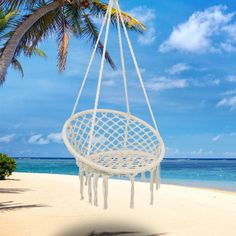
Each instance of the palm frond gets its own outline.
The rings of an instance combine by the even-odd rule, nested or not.
[[[126,25],[129,29],[134,30],[141,32],[146,30],[146,27],[139,21],[127,13],[123,11],[121,11],[124,21]],[[104,16],[107,10],[108,6],[107,4],[102,2],[98,0],[91,0],[92,4],[91,8],[90,9],[91,14],[95,16]],[[113,23],[116,23],[117,8],[112,8],[111,19]]]
[[[87,37],[94,47],[95,43],[96,44],[98,37],[98,31],[95,25],[89,16],[84,12],[83,13],[83,20],[82,33],[82,37]],[[108,52],[106,50],[105,56],[106,60],[114,70],[116,67]],[[103,44],[99,41],[98,48],[99,53],[102,54],[104,48]]]
[[[64,16],[67,22],[68,22],[68,26],[70,30],[70,32],[74,35],[78,37],[82,32],[81,26],[82,22],[81,18],[82,12],[79,4],[76,0],[74,3],[75,4],[71,4],[65,3],[63,7],[64,7]]]
[[[65,24],[63,24],[59,33],[58,42],[59,46],[58,57],[58,67],[60,72],[64,71],[65,69],[67,57],[68,49],[68,36],[67,29]]]
[[[42,50],[38,48],[34,48],[36,49],[33,49],[33,54],[38,55],[40,57],[46,58],[44,57],[46,57],[46,53]]]
[[[34,51],[37,47],[39,43],[40,42],[56,31],[56,25],[55,27],[56,18],[58,17],[58,13],[58,9],[54,11],[49,13],[42,17],[31,27],[23,37],[18,46],[15,53],[15,56],[17,56],[22,52],[27,56],[31,56]],[[23,18],[22,21],[24,20]]]
[[[0,13],[0,43],[4,43],[3,42],[6,38],[10,36],[10,33],[14,27],[17,23],[18,16],[18,12],[16,11],[5,11],[1,10]]]
[[[15,58],[14,57],[11,63],[11,64],[15,70],[19,71],[22,77],[24,77],[24,72],[22,67],[19,61]]]
[[[16,9],[31,9],[38,5],[39,4],[45,3],[44,4],[51,2],[50,0],[45,0],[47,1],[43,0],[1,0],[1,2],[2,6],[6,9],[11,9],[9,10]]]

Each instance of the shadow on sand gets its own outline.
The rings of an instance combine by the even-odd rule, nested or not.
[[[28,191],[30,191],[30,189],[22,188],[0,188],[0,194],[15,194],[22,193]]]
[[[32,208],[47,207],[46,205],[40,204],[25,204],[17,203],[13,203],[13,201],[9,201],[5,202],[0,202],[0,213],[3,212],[16,210],[23,209]]]
[[[163,236],[168,234],[164,232],[157,232],[153,233],[148,229],[139,225],[135,224],[130,224],[123,222],[112,221],[103,223],[99,222],[92,222],[89,224],[80,226],[76,226],[58,234],[55,236]]]

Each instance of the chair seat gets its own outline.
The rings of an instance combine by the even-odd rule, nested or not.
[[[145,171],[150,170],[155,166],[157,161],[157,157],[149,153],[144,152],[140,151],[126,150],[121,150],[117,151],[113,151],[95,154],[90,156],[88,156],[88,161],[89,160],[94,164],[109,168],[110,172],[110,169],[124,171],[132,170],[130,171],[137,173]]]

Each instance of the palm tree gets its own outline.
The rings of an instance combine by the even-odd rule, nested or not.
[[[94,45],[98,37],[98,30],[94,23],[92,18],[104,16],[107,9],[108,5],[98,0],[2,0],[2,6],[7,9],[17,10],[28,9],[28,14],[20,18],[19,23],[15,28],[14,32],[6,43],[0,58],[0,80],[2,80],[6,73],[7,69],[13,58],[18,56],[22,51],[26,54],[35,50],[38,43],[53,33],[56,33],[58,46],[58,65],[59,71],[63,71],[65,68],[67,56],[68,42],[69,36],[72,35],[81,38],[86,38]],[[125,22],[129,29],[140,31],[140,32],[146,28],[141,23],[131,16],[124,12],[122,12]],[[115,66],[109,54],[106,51],[106,60],[114,70]],[[116,14],[116,9],[112,8],[112,23],[115,24]],[[100,53],[103,51],[103,46],[100,41],[98,49]]]
[[[0,10],[0,53],[2,53],[4,49],[4,45],[6,41],[10,38],[13,33],[13,30],[18,21],[17,22],[18,12],[16,11],[8,11],[6,12],[2,10]],[[12,67],[20,72],[22,76],[24,75],[23,70],[23,69],[20,63],[16,58],[15,55],[12,59],[10,65],[11,63]],[[44,52],[41,50],[36,48],[32,50],[29,51],[27,46],[25,49],[26,54],[29,56],[36,54],[43,57],[46,56]],[[0,80],[0,84],[5,80],[5,76],[4,75],[2,80]]]

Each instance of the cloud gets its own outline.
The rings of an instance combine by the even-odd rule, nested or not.
[[[63,143],[62,137],[61,133],[50,133],[47,137],[48,140],[53,142],[56,143]]]
[[[229,53],[236,52],[236,47],[235,47],[230,43],[220,43],[220,48],[224,51]]]
[[[232,89],[234,90],[229,90],[222,93],[223,96],[233,95],[236,94],[236,89]]]
[[[185,88],[189,86],[188,82],[184,79],[172,79],[174,80],[164,77],[157,77],[159,78],[154,78],[146,83],[145,86],[150,90],[157,91],[170,89],[179,88]]]
[[[230,37],[230,39],[228,40],[235,41],[236,39],[236,25],[234,22],[233,24],[229,24],[223,27],[223,31],[225,31]]]
[[[122,70],[118,69],[120,70],[105,70],[104,73],[104,77],[109,78],[113,78],[122,77],[123,75],[123,74]]]
[[[202,155],[203,153],[203,149],[201,147],[199,150],[190,152],[191,155]]]
[[[219,107],[228,107],[232,110],[235,110],[236,108],[236,96],[231,96],[233,97],[226,97],[219,101],[216,106]]]
[[[144,34],[138,36],[138,41],[143,45],[149,45],[155,42],[156,36],[156,31],[154,22],[155,20],[156,15],[155,10],[148,8],[145,6],[139,6],[129,11],[129,15],[130,14],[141,22],[146,26],[147,30],[147,31],[143,33]]]
[[[193,53],[213,52],[222,51],[234,51],[234,47],[232,44],[233,40],[235,43],[236,37],[233,38],[235,32],[235,28],[230,23],[235,13],[225,13],[227,7],[221,5],[219,6],[215,6],[205,9],[207,10],[194,12],[186,22],[181,23],[176,27],[175,27],[167,40],[162,43],[160,47],[160,51],[164,53],[174,49],[186,52]],[[223,37],[228,37],[222,42],[214,42],[215,36],[219,38],[219,34]]]
[[[28,139],[28,143],[30,144],[41,145],[45,145],[51,143],[49,142],[58,143],[62,143],[62,140],[61,133],[51,133],[45,137],[44,138],[42,134],[39,134],[33,135]]]
[[[214,86],[219,86],[221,81],[218,79],[204,79],[206,80],[200,79],[192,79],[189,81],[193,86],[197,87],[201,87]]]
[[[211,150],[207,151],[206,151],[202,148],[200,148],[196,150],[183,151],[181,150],[167,147],[166,150],[166,155],[168,156],[175,157],[173,156],[178,157],[209,157],[214,155],[216,154],[212,151]]]
[[[0,143],[8,143],[12,141],[14,139],[15,135],[16,134],[8,134],[10,135],[1,136],[0,139]]]
[[[189,70],[191,67],[185,63],[178,63],[176,64],[169,69],[168,72],[173,75],[178,74],[182,73],[181,72]]]
[[[236,76],[234,75],[229,75],[226,80],[229,82],[236,82]]]
[[[214,141],[215,142],[219,140],[222,136],[223,135],[218,135],[214,137],[213,136],[212,141]]]
[[[114,87],[115,85],[115,84],[114,80],[106,80],[102,83],[106,86],[109,87]]]
[[[44,138],[43,138],[41,134],[36,134],[38,135],[33,135],[29,138],[28,142],[29,144],[33,144],[42,145],[49,144],[49,140],[48,140]]]

